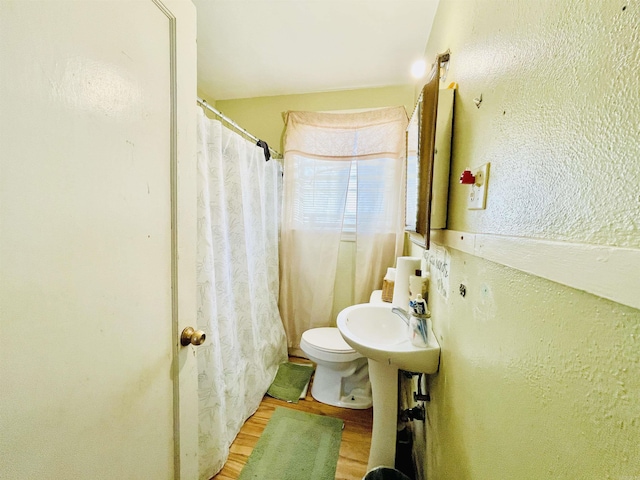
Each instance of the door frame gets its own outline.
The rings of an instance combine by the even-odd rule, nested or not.
[[[196,160],[197,76],[196,13],[195,7],[189,0],[151,0],[169,19],[170,51],[171,107],[171,225],[172,235],[171,242],[173,361],[172,365],[174,430],[174,476],[176,480],[197,479],[199,474],[198,463],[198,421],[197,360],[193,346],[182,347],[179,340],[180,332],[188,326],[196,326],[196,240],[197,236],[196,209]]]

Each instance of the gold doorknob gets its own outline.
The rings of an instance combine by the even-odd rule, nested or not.
[[[192,327],[187,327],[181,332],[180,342],[182,346],[186,346],[190,344],[197,346],[203,344],[206,339],[206,334],[200,330],[196,330]]]

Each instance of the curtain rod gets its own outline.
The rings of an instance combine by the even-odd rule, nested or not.
[[[251,139],[257,142],[261,140],[240,126],[235,122],[231,119],[218,110],[208,104],[205,99],[197,98],[197,103],[206,109],[210,111],[219,117],[224,121],[232,126]],[[282,159],[283,155],[279,152],[270,147],[269,146],[269,150],[272,154],[275,159]]]

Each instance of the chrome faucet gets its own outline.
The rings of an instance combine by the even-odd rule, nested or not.
[[[403,309],[399,307],[392,307],[391,312],[399,316],[407,325],[408,327],[410,317],[408,312]]]

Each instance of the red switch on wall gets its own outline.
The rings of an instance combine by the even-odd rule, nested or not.
[[[472,185],[476,183],[476,179],[471,170],[468,170],[468,169],[463,171],[461,175],[459,180],[461,184],[468,184]]]
[[[489,170],[490,163],[487,163],[478,167],[473,170],[467,169],[462,172],[459,180],[461,184],[469,185],[470,186],[463,189],[468,191],[467,208],[471,210],[482,210],[486,208],[486,199]]]

